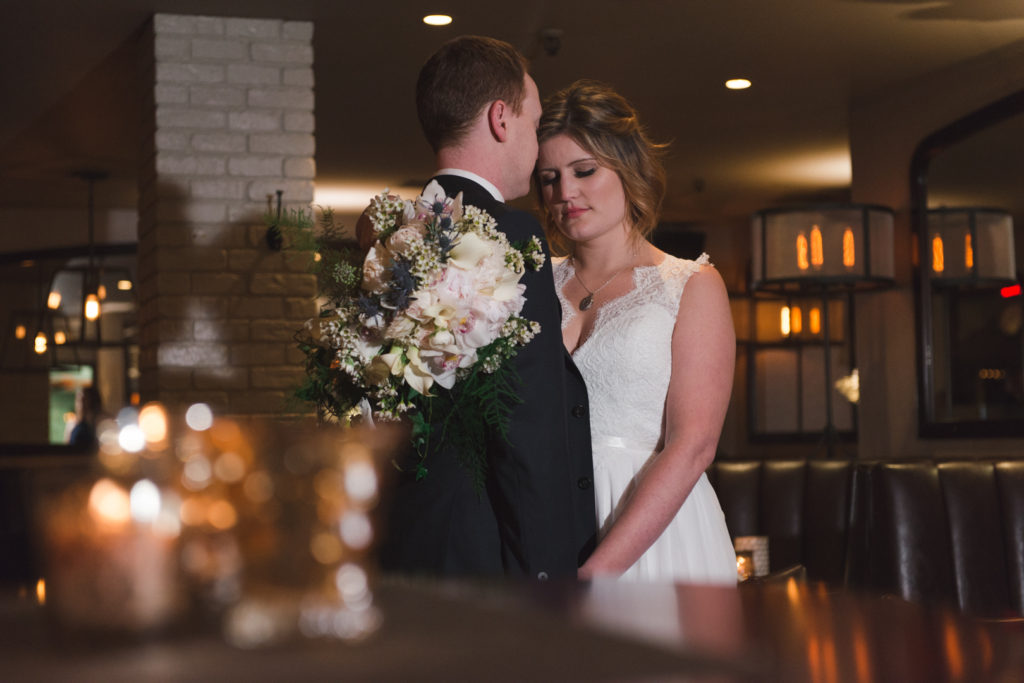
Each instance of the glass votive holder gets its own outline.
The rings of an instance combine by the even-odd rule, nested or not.
[[[245,488],[237,532],[247,564],[243,597],[224,616],[224,636],[239,647],[260,647],[292,636],[357,641],[374,633],[382,620],[373,598],[371,557],[377,528],[376,517],[382,463],[390,458],[400,432],[386,428],[347,428],[331,425],[264,423],[247,424],[255,449],[254,485]]]
[[[107,631],[148,632],[168,625],[183,614],[187,603],[179,575],[178,552],[179,525],[173,496],[149,479],[124,482],[105,475],[74,483],[45,497],[40,513],[47,608],[63,626]]]
[[[750,551],[736,551],[737,573],[737,578],[739,582],[743,582],[754,576],[754,566],[753,553]]]
[[[753,564],[753,576],[759,577],[767,575],[770,571],[769,564],[769,538],[766,536],[739,536],[734,539],[734,548],[737,553],[744,551],[751,553]]]

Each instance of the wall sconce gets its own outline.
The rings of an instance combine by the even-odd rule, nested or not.
[[[927,210],[927,225],[930,255],[928,273],[931,280],[937,285],[959,286],[1008,284],[1016,281],[1015,247],[1012,215],[1008,212],[1000,209],[977,207],[945,207]]]
[[[893,237],[894,216],[890,208],[860,204],[836,204],[767,209],[756,212],[752,220],[752,289],[783,288],[804,284],[857,286],[891,284],[894,277]]]

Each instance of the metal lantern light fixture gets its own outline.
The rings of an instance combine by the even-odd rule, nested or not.
[[[860,204],[837,204],[833,205],[813,205],[763,210],[755,213],[752,222],[753,259],[752,264],[752,289],[784,289],[809,284],[816,287],[835,285],[861,287],[891,284],[894,277],[893,244],[894,218],[892,210],[880,206]]]
[[[947,286],[992,285],[1014,283],[1016,279],[1015,247],[1012,215],[1001,209],[977,207],[944,207],[927,210],[927,274],[936,285]]]

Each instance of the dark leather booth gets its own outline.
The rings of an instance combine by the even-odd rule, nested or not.
[[[708,470],[733,536],[760,535],[769,537],[770,567],[775,571],[799,564],[805,566],[808,578],[837,586],[897,596],[918,603],[952,605],[969,614],[989,617],[1024,616],[1024,460],[930,461],[787,460],[743,461],[718,459]]]

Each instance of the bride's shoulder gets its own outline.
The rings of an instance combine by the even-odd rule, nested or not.
[[[571,268],[570,259],[566,256],[551,257],[551,262],[553,270],[557,273],[564,272],[568,272]]]
[[[706,270],[715,270],[707,253],[703,253],[696,259],[684,259],[667,254],[659,267],[659,272],[669,295],[669,302],[675,306],[679,304],[684,289],[692,276]]]
[[[707,253],[703,253],[696,259],[684,259],[666,253],[664,258],[659,266],[659,270],[665,279],[677,280],[681,279],[685,282],[692,275],[705,269],[710,269],[714,268],[709,256]]]

